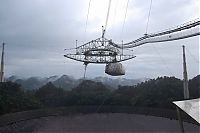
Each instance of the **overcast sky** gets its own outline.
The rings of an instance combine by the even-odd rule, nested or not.
[[[83,63],[74,61],[63,57],[65,53],[64,49],[75,47],[75,40],[77,39],[79,45],[97,38],[101,36],[101,26],[105,24],[107,9],[109,0],[91,0],[90,9],[87,26],[86,25],[87,12],[89,3],[89,0],[0,0],[0,42],[6,41],[5,52],[5,75],[7,76],[16,75],[22,77],[40,76],[42,77],[54,75],[60,75],[64,74],[74,76],[76,79],[82,77],[84,72]],[[191,78],[199,74],[199,36],[186,39],[170,42],[147,44],[141,46],[133,49],[134,54],[137,56],[136,58],[122,63],[126,70],[126,74],[123,78],[144,78],[142,77],[155,78],[158,76],[175,76],[182,79],[182,44],[186,46],[187,65],[189,78]],[[126,8],[127,0],[112,0],[107,30],[106,34],[106,38],[111,39],[115,42],[121,42],[121,40],[128,42],[136,39],[142,36],[145,32],[147,22],[147,18],[149,10],[150,0],[129,0],[129,2],[125,24],[123,29],[123,24]],[[148,32],[154,32],[169,28],[195,19],[199,17],[199,0],[153,0],[151,13],[149,21]],[[105,65],[99,65],[89,64],[87,71],[87,77],[108,76],[104,72]]]

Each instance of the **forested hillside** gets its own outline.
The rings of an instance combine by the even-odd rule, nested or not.
[[[112,90],[100,82],[98,82],[87,80],[82,81],[79,85],[71,90],[66,90],[62,88],[59,88],[50,82],[43,86],[35,90],[22,89],[20,85],[15,83],[10,82],[0,83],[0,114],[5,114],[5,113],[36,109],[40,108],[53,107],[63,106],[90,105],[113,105],[128,106],[143,107],[166,108],[170,109],[173,108],[172,101],[183,100],[183,85],[182,80],[178,79],[174,77],[159,77],[156,79],[152,79],[133,86],[119,86],[117,90]],[[199,98],[200,94],[200,74],[189,81],[190,98]]]

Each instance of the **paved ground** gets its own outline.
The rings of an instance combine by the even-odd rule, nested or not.
[[[89,114],[83,115],[79,114],[68,116],[56,116],[44,117],[39,119],[35,119],[21,122],[4,127],[0,127],[0,133],[29,133],[27,132],[36,133],[61,133],[68,132],[72,133],[85,132],[92,132],[90,133],[99,132],[106,132],[104,133],[118,132],[122,133],[127,132],[169,132],[176,132],[174,133],[180,132],[180,130],[179,125],[177,120],[172,120],[165,118],[150,116],[139,115],[133,114],[126,114],[114,113],[112,114]],[[184,123],[184,127],[186,132],[199,132],[199,126],[192,124],[188,123]]]

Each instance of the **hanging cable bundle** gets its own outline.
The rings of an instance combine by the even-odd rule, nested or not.
[[[105,31],[106,31],[109,17],[111,4],[111,0],[109,0],[108,8],[107,13],[105,26],[103,35],[105,35]]]
[[[84,42],[86,39],[86,37],[87,33],[86,35],[88,22],[89,14],[90,10],[91,0],[89,0],[89,3],[87,13],[85,27],[85,37]]]
[[[121,33],[123,37],[124,28],[126,19],[128,6],[129,2],[129,0],[127,2],[125,13],[124,19],[122,27],[122,33]]]
[[[154,0],[151,0],[150,3],[149,11],[147,21],[146,29],[145,33],[147,36],[149,22],[151,12],[152,2]]]

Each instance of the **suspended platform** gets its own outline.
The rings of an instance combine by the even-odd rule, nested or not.
[[[114,47],[112,42],[112,40],[109,40],[105,38],[102,37],[95,40],[93,40],[85,44],[80,46],[75,49],[76,51],[73,53],[68,52],[68,53],[63,56],[67,58],[82,62],[87,63],[105,64],[112,63],[120,62],[135,58],[137,56],[131,55],[125,55],[121,52],[122,50],[122,49]]]
[[[107,64],[106,67],[105,73],[106,73],[113,76],[124,75],[125,71],[121,63],[120,62],[132,59],[136,57],[135,55],[131,55],[123,54],[123,49],[128,49],[140,46],[141,45],[149,43],[154,43],[171,41],[183,39],[192,37],[200,35],[199,27],[200,23],[200,22],[199,18],[194,20],[172,28],[155,33],[146,34],[142,37],[130,42],[122,44],[118,44],[111,41],[113,40],[109,40],[104,37],[105,32],[104,28],[103,30],[102,37],[96,39],[77,47],[74,49],[72,49],[76,51],[71,52],[68,50],[67,54],[64,55],[64,57],[78,61],[82,62],[86,65],[90,63],[103,64]]]
[[[113,46],[112,44],[113,44],[112,40],[109,40],[103,37],[103,34],[102,37],[95,40],[93,40],[76,48],[70,53],[68,49],[68,53],[63,56],[66,57],[70,59],[82,62],[84,62],[85,68],[85,72],[86,70],[86,66],[90,63],[102,64],[106,64],[105,69],[105,73],[110,74],[108,75],[116,76],[125,75],[125,70],[123,66],[120,62],[135,58],[137,56],[133,55],[124,55],[123,52],[123,48],[118,48]],[[85,78],[85,73],[84,76]]]

